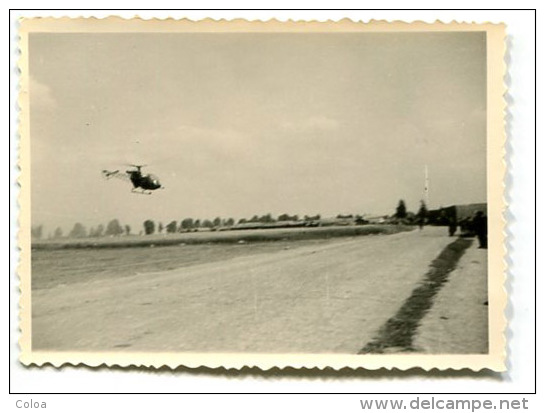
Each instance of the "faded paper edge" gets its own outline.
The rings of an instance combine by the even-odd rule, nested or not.
[[[262,370],[274,368],[359,369],[425,369],[456,370],[469,369],[475,372],[485,369],[501,372],[506,370],[506,335],[507,321],[505,311],[508,300],[505,284],[507,266],[505,255],[507,251],[504,213],[506,209],[504,180],[506,171],[505,152],[506,135],[505,126],[506,102],[504,98],[507,89],[504,80],[506,72],[505,54],[506,50],[504,23],[483,23],[479,24],[458,22],[446,23],[438,21],[434,23],[373,20],[366,23],[345,19],[337,21],[280,21],[273,19],[266,21],[249,21],[244,19],[224,20],[155,19],[145,20],[138,17],[127,19],[112,16],[105,18],[21,18],[19,26],[19,57],[18,66],[20,72],[18,105],[20,109],[18,118],[19,136],[19,221],[18,245],[20,252],[20,260],[17,272],[20,283],[19,317],[20,325],[20,362],[26,366],[50,364],[56,367],[85,364],[90,367],[106,366],[167,367],[173,369],[180,366],[237,369],[256,367]],[[400,32],[405,31],[487,31],[487,196],[489,231],[488,262],[489,330],[489,353],[481,355],[453,354],[369,354],[363,355],[315,354],[223,353],[109,352],[32,352],[31,298],[30,185],[30,165],[28,39],[29,33],[46,32],[73,33],[127,32],[172,33],[208,32],[213,33],[244,32],[292,33],[325,32]]]

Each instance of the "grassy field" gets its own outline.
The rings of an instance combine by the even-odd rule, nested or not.
[[[170,246],[183,244],[187,245],[202,244],[228,244],[279,241],[296,241],[326,239],[341,237],[390,234],[411,230],[415,227],[399,225],[367,225],[363,226],[338,226],[299,228],[213,231],[167,234],[158,234],[143,236],[136,235],[113,237],[50,240],[40,240],[32,244],[32,250],[43,250],[93,248],[117,248]]]
[[[138,236],[79,240],[47,241],[33,244],[32,257],[32,290],[50,288],[77,283],[87,283],[95,280],[125,277],[142,273],[169,270],[206,263],[225,261],[238,257],[260,254],[272,254],[289,249],[306,246],[323,245],[337,238],[375,234],[390,234],[412,229],[410,227],[394,226],[364,226],[360,227],[337,227],[279,230],[256,230],[174,234],[170,235]]]
[[[163,271],[195,265],[229,260],[238,257],[266,253],[273,253],[299,246],[322,244],[328,240],[309,240],[296,243],[289,241],[282,241],[270,243],[226,244],[191,244],[150,248],[87,248],[41,249],[32,251],[32,289],[35,290],[79,283],[87,283],[98,280],[119,278],[126,277],[142,273]]]

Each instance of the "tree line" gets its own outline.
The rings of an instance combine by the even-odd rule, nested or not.
[[[237,221],[233,218],[225,218],[217,217],[213,219],[196,219],[188,217],[178,221],[174,220],[166,224],[149,219],[145,220],[141,230],[138,230],[138,234],[142,234],[149,235],[157,233],[171,233],[197,231],[201,229],[212,230],[219,228],[231,228],[237,225],[253,223],[271,223],[287,221],[300,221],[299,215],[292,215],[285,213],[273,218],[271,214],[259,215],[255,215],[250,218],[242,218]],[[69,232],[65,233],[61,227],[56,227],[54,231],[46,236],[51,239],[98,237],[132,235],[132,229],[130,225],[122,225],[118,219],[113,219],[105,225],[101,224],[88,228],[80,222],[75,223]],[[31,226],[31,233],[32,239],[37,240],[45,238],[44,229],[43,225]],[[320,215],[310,216],[306,215],[302,219],[305,221],[320,220]]]
[[[118,219],[112,219],[105,227],[102,223],[95,227],[91,227],[88,229],[80,222],[75,223],[71,230],[66,235],[63,231],[61,227],[56,227],[54,231],[48,235],[48,238],[64,238],[62,237],[76,238],[95,237],[110,236],[131,235],[131,229],[130,225],[121,225]],[[43,225],[31,227],[31,235],[33,239],[42,239],[44,236],[44,229]]]
[[[395,213],[391,216],[392,220],[402,223],[408,224],[423,223],[426,221],[428,214],[428,210],[426,204],[422,199],[420,202],[420,206],[418,212],[415,214],[408,211],[404,200],[399,200],[398,204],[396,208]]]
[[[174,220],[165,225],[161,222],[156,222],[151,219],[144,220],[142,229],[137,233],[148,235],[159,233],[171,233],[197,231],[201,229],[210,230],[221,228],[230,228],[247,224],[270,224],[286,222],[318,222],[322,219],[320,214],[299,216],[286,213],[280,214],[275,218],[270,213],[262,215],[254,215],[250,218],[241,218],[237,221],[233,218],[226,218],[216,217],[212,219],[196,219],[188,217],[178,221]],[[56,239],[65,237],[76,238],[132,235],[132,229],[130,225],[122,225],[118,219],[113,219],[105,225],[101,224],[88,229],[80,222],[75,223],[71,230],[66,234],[58,227],[47,237]],[[409,224],[425,219],[427,215],[427,209],[423,200],[417,215],[408,211],[404,200],[400,200],[394,214],[389,217],[394,221]],[[338,214],[336,219],[353,219],[356,224],[362,224],[366,222],[361,215],[346,215]],[[42,239],[44,235],[43,224],[31,228],[32,239]]]
[[[239,225],[259,223],[266,224],[271,224],[277,222],[296,221],[300,221],[299,215],[291,215],[284,213],[274,219],[270,213],[263,215],[255,215],[250,218],[242,218],[237,221],[233,218],[226,218],[217,217],[212,220],[208,219],[200,220],[201,219],[185,218],[179,222],[174,220],[164,226],[160,221],[157,225],[153,220],[146,220],[144,223],[144,234],[149,235],[157,232],[160,233],[164,232],[169,233],[197,231],[201,229],[205,229],[212,230],[220,228],[231,228]],[[321,215],[310,216],[306,215],[302,218],[305,221],[319,220]]]

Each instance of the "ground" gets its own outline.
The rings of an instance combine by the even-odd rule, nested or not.
[[[376,338],[379,331],[399,310],[428,273],[431,263],[455,239],[448,237],[445,228],[427,227],[422,231],[417,230],[390,235],[371,235],[319,241],[272,243],[254,253],[196,263],[186,260],[176,269],[154,272],[144,266],[139,274],[125,272],[123,277],[90,277],[86,282],[73,282],[69,276],[62,283],[48,282],[32,290],[32,344],[34,350],[242,352],[305,353],[339,353],[356,354]],[[469,311],[459,305],[460,296],[474,303],[486,300],[486,272],[481,265],[484,252],[472,246],[460,262],[460,268],[451,273],[452,281],[446,283],[434,299],[434,305],[423,319],[414,337],[415,348],[428,352],[487,352],[487,344],[472,338],[469,344],[459,337],[464,334],[450,328],[475,330],[474,336],[485,336],[487,324],[480,307]],[[433,341],[434,334],[461,339],[447,343]],[[189,254],[186,246],[181,246],[168,253]],[[443,318],[450,316],[447,329]],[[251,246],[238,244],[237,249]],[[464,272],[471,266],[471,274]]]
[[[428,353],[463,353],[470,354],[488,352],[488,309],[487,286],[487,249],[479,249],[477,240],[472,245],[461,258],[457,266],[450,275],[448,281],[435,297],[433,306],[423,319],[413,345],[420,351]]]

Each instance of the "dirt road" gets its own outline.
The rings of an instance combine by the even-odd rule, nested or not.
[[[197,265],[166,272],[141,274],[114,280],[98,280],[86,284],[68,285],[33,291],[32,326],[33,350],[46,350],[244,352],[320,353],[335,352],[355,354],[375,335],[377,331],[399,308],[428,269],[430,263],[452,239],[447,236],[444,228],[427,227],[423,230],[390,235],[366,236],[332,241],[316,246],[296,247],[277,252]]]

